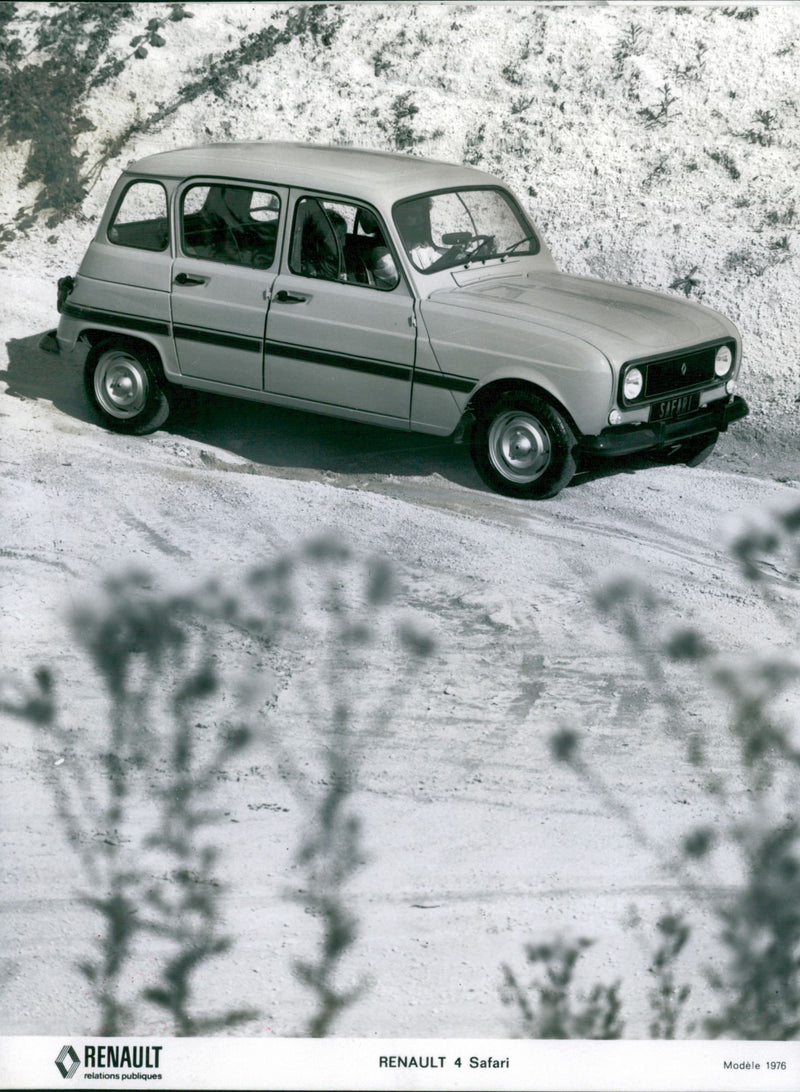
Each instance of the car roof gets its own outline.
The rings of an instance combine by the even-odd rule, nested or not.
[[[381,152],[349,147],[281,142],[234,142],[200,145],[153,154],[130,164],[127,173],[180,179],[197,176],[223,177],[327,191],[362,199],[385,207],[400,199],[422,192],[461,186],[502,185],[495,177],[476,169],[399,153]]]

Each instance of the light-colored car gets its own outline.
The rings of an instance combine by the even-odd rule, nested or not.
[[[492,488],[515,497],[551,497],[570,481],[583,454],[618,455],[653,450],[694,463],[709,453],[719,433],[748,411],[735,390],[741,355],[740,337],[730,321],[708,308],[664,294],[560,273],[544,241],[510,190],[499,179],[474,169],[402,155],[286,143],[233,143],[188,148],[152,155],[131,165],[119,179],[76,277],[59,281],[60,325],[41,340],[44,348],[65,353],[86,341],[85,387],[104,424],[129,434],[153,431],[165,422],[175,387],[186,387],[432,435],[468,438],[477,470]]]

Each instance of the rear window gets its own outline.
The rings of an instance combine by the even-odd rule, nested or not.
[[[125,190],[109,225],[107,235],[111,244],[151,251],[163,251],[169,246],[169,233],[166,191],[160,183],[148,181],[135,181]]]

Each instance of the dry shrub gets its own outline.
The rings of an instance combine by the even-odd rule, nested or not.
[[[260,748],[288,779],[304,818],[304,832],[294,858],[304,882],[290,895],[321,922],[318,949],[294,961],[296,974],[311,991],[313,1008],[306,1034],[327,1035],[340,1013],[363,993],[365,982],[355,989],[341,989],[336,978],[358,935],[358,921],[348,902],[347,883],[362,865],[361,820],[353,804],[361,755],[370,738],[383,732],[401,704],[417,664],[432,651],[431,640],[397,611],[394,573],[385,560],[360,557],[339,542],[325,537],[306,543],[297,553],[251,570],[240,584],[225,588],[214,581],[178,595],[154,591],[150,574],[134,572],[107,580],[97,600],[74,611],[71,630],[87,661],[83,699],[105,707],[99,739],[82,718],[80,709],[61,709],[53,667],[39,667],[30,687],[3,685],[1,707],[36,725],[50,753],[59,821],[80,863],[81,899],[99,918],[90,955],[79,963],[100,1013],[99,1035],[121,1035],[136,1029],[142,1004],[161,1008],[177,1035],[209,1034],[255,1018],[258,1012],[237,1007],[213,1014],[201,1011],[197,976],[231,948],[234,940],[224,930],[225,891],[217,867],[224,842],[214,790],[234,760],[248,749]],[[305,704],[317,777],[309,776],[280,720],[263,715],[258,692],[227,647],[291,656],[314,631],[314,668],[306,682]],[[155,981],[145,988],[131,988],[133,966],[145,950],[157,969]],[[386,654],[380,642],[395,641],[391,680],[383,688],[373,662]],[[370,670],[367,708],[355,709],[358,674]],[[224,979],[224,963],[213,963],[216,976]]]
[[[660,715],[649,719],[667,733],[677,759],[688,762],[713,820],[695,824],[674,846],[661,843],[608,784],[595,760],[584,755],[579,728],[561,728],[550,740],[554,760],[567,766],[678,882],[685,906],[712,923],[717,946],[700,957],[692,951],[693,934],[683,911],[670,910],[659,918],[657,946],[649,962],[656,986],[649,993],[651,1037],[668,1039],[699,1028],[705,1036],[757,1040],[790,1040],[800,1037],[800,723],[797,715],[800,666],[796,609],[800,579],[800,506],[782,512],[754,515],[732,540],[732,554],[745,580],[760,594],[775,623],[775,639],[769,648],[754,648],[734,657],[714,647],[701,629],[671,623],[669,605],[644,582],[626,577],[609,583],[596,594],[597,609],[617,625],[646,678]],[[574,999],[564,987],[553,1002],[552,984],[565,980],[588,941],[529,946],[528,959],[538,965],[541,974],[524,990],[505,967],[504,1001],[512,1006],[520,1033],[596,1037],[598,1027],[622,1034],[623,1024],[608,1002],[618,985],[596,987],[589,998]],[[686,713],[684,672],[695,672],[704,690],[717,693],[724,736]],[[679,959],[687,955],[704,969],[714,1008],[692,1013],[690,987],[678,977]],[[713,884],[714,869],[723,860],[729,883]]]

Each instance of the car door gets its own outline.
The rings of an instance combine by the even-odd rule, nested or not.
[[[340,410],[357,419],[407,423],[409,418],[416,337],[413,298],[400,273],[375,212],[354,202],[306,194],[296,195],[290,239],[280,271],[273,286],[266,329],[265,385],[269,392],[285,403],[328,412]]]
[[[286,191],[279,188],[193,180],[178,195],[180,249],[172,265],[171,300],[174,343],[181,373],[197,380],[262,391],[264,387],[264,339],[267,308],[277,265],[279,232]]]

